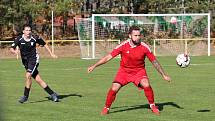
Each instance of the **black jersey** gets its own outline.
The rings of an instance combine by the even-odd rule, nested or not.
[[[24,35],[21,35],[16,38],[11,46],[14,50],[17,46],[20,48],[20,51],[22,59],[37,58],[38,54],[37,53],[36,47],[36,43],[42,46],[44,46],[46,44],[42,38],[36,35],[34,36],[33,34],[30,39],[31,40],[25,41],[25,40],[23,36]]]

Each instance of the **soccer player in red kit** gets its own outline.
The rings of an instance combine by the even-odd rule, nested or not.
[[[171,81],[171,79],[164,71],[159,63],[156,58],[151,51],[148,45],[143,42],[141,42],[140,37],[141,36],[140,32],[140,28],[136,26],[132,26],[129,30],[129,38],[120,44],[110,53],[88,68],[88,73],[92,72],[95,68],[109,61],[118,55],[121,55],[120,68],[119,68],[114,80],[113,81],[112,85],[107,94],[106,101],[105,105],[101,113],[103,115],[108,114],[112,103],[113,103],[116,97],[117,92],[121,89],[120,88],[126,85],[131,82],[136,86],[141,89],[143,89],[146,97],[149,103],[150,109],[151,107],[152,112],[158,115],[160,114],[159,110],[157,106],[155,106],[153,90],[150,85],[150,84],[145,68],[145,57],[147,57],[158,72],[162,75],[163,79],[169,82]]]

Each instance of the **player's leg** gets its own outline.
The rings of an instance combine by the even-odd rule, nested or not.
[[[142,79],[139,84],[139,85],[144,91],[146,97],[147,97],[149,104],[153,104],[154,102],[154,96],[153,89],[151,87],[148,79]]]
[[[37,70],[36,71],[36,75],[35,72],[32,76],[35,80],[41,87],[45,89],[48,85],[43,81],[39,74]]]
[[[112,85],[107,94],[105,105],[101,113],[103,115],[110,113],[109,112],[109,110],[116,97],[117,92],[120,90],[121,86],[121,84],[117,83],[112,83]]]
[[[148,79],[146,78],[147,79],[142,79],[139,84],[140,87],[143,88],[145,95],[149,103],[151,109],[153,113],[157,114],[158,116],[160,114],[158,109],[159,108],[155,106],[154,99],[154,95],[153,90]]]
[[[25,83],[24,94],[19,100],[20,103],[23,103],[27,101],[29,96],[30,90],[32,84],[31,73],[31,69],[27,68],[29,67],[28,64],[29,61],[24,59],[22,59],[22,62],[26,70],[25,77]]]
[[[25,74],[26,78],[25,87],[30,89],[32,84],[31,72],[30,74],[30,72],[26,72],[26,76]]]
[[[38,70],[36,69],[34,73],[33,72],[32,76],[39,85],[49,94],[52,100],[52,101],[57,102],[59,101],[57,95],[45,82],[45,80],[44,82],[39,74]]]
[[[119,83],[113,83],[111,88],[109,90],[107,94],[106,100],[105,107],[110,108],[112,103],[113,103],[116,97],[117,92],[120,90],[121,86]]]
[[[25,78],[26,76],[25,85],[24,92],[24,96],[22,96],[19,100],[20,103],[23,103],[27,101],[29,96],[30,90],[32,84],[31,73],[27,72],[26,71]]]
[[[138,72],[133,76],[129,78],[130,81],[131,79],[133,83],[139,88],[144,90],[144,93],[150,105],[150,109],[151,108],[153,113],[158,114],[159,114],[159,110],[158,109],[155,105],[154,100],[154,96],[153,89],[151,87],[150,82],[147,75],[146,71],[143,67],[143,69],[138,70]]]
[[[108,92],[107,94],[106,101],[105,105],[102,112],[101,113],[102,115],[107,114],[108,114],[110,108],[116,97],[116,95],[121,88],[123,86],[129,83],[127,81],[128,73],[126,71],[121,68],[120,68],[117,73],[111,87]]]

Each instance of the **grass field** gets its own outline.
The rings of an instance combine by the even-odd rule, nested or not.
[[[215,56],[210,57],[191,57],[191,65],[187,68],[179,68],[175,63],[175,57],[158,57],[158,58],[164,69],[172,77],[172,83],[168,83],[162,80],[161,76],[159,74],[148,61],[147,64],[147,70],[155,95],[155,100],[161,111],[161,116],[156,116],[150,111],[145,97],[143,91],[139,91],[133,84],[130,84],[120,90],[116,100],[113,104],[109,115],[105,116],[101,116],[100,113],[104,105],[107,91],[111,85],[111,82],[118,68],[119,59],[115,59],[106,64],[97,68],[92,74],[87,74],[87,67],[97,60],[84,60],[68,58],[52,59],[41,59],[39,69],[42,77],[60,96],[60,102],[56,103],[48,100],[48,96],[44,90],[34,81],[32,87],[29,100],[26,104],[21,104],[17,102],[19,98],[23,94],[24,82],[24,71],[20,61],[13,59],[0,60],[0,92],[2,96],[0,99],[1,117],[3,121],[214,121],[215,119],[215,70]]]

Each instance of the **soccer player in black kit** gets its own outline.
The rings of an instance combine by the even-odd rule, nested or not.
[[[26,70],[26,75],[25,73],[26,78],[24,92],[24,96],[22,96],[19,100],[20,103],[23,103],[27,101],[29,96],[30,89],[32,84],[32,78],[30,77],[33,77],[38,84],[49,94],[52,101],[57,102],[59,101],[57,95],[41,78],[39,74],[38,68],[39,64],[39,56],[37,52],[36,45],[37,44],[38,44],[45,47],[53,58],[57,58],[57,56],[51,52],[51,51],[44,41],[43,39],[36,35],[32,35],[31,31],[31,27],[28,25],[24,25],[23,28],[23,34],[19,36],[16,38],[11,46],[10,51],[15,54],[17,55],[20,49],[20,53],[22,61],[22,62]],[[19,50],[15,47],[19,46]]]

